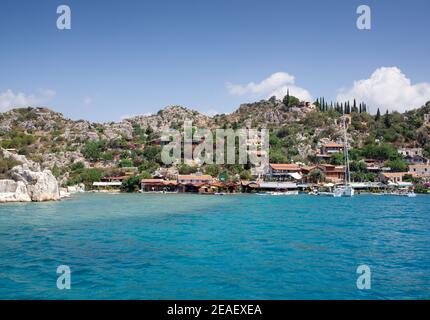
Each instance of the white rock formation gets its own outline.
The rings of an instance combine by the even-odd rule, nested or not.
[[[17,182],[13,180],[9,179],[0,180],[0,203],[9,202],[30,202],[31,198],[29,194],[26,186],[24,182],[20,181]]]
[[[11,169],[11,174],[14,180],[18,181],[22,181],[27,187],[28,193],[32,201],[38,201],[59,200],[60,198],[58,182],[51,172],[51,171],[46,169],[42,171],[34,171],[30,170],[26,164],[18,165]]]
[[[5,150],[1,149],[5,158],[11,158],[23,163],[12,168],[9,173],[13,180],[8,179],[0,180],[0,202],[23,201],[41,201],[58,200],[60,199],[60,195],[58,183],[51,171],[46,169],[42,171],[40,169],[40,165],[32,161],[27,159],[23,156],[12,153]]]

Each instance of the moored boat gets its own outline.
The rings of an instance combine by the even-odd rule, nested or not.
[[[354,189],[351,184],[350,170],[349,161],[349,157],[347,141],[346,130],[346,120],[344,117],[343,121],[344,131],[344,150],[345,172],[345,184],[343,185],[338,186],[334,189],[333,194],[334,197],[353,197],[355,193]]]

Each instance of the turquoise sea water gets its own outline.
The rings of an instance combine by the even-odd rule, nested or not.
[[[0,299],[393,299],[430,298],[430,196],[420,196],[416,198],[361,196],[350,198],[331,198],[302,195],[278,197],[247,195],[228,196],[123,194],[117,195],[83,194],[66,201],[56,202],[0,205]],[[358,290],[356,268],[362,264],[368,265],[372,273],[371,290]],[[71,290],[59,290],[56,286],[57,277],[56,268],[60,265],[69,265],[71,272]]]

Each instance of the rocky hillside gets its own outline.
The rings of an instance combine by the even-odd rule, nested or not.
[[[315,105],[311,104],[306,105],[305,103],[293,106],[286,106],[283,101],[273,98],[267,100],[263,100],[254,103],[242,104],[234,113],[227,115],[218,115],[213,118],[218,123],[237,123],[238,126],[243,127],[250,127],[254,128],[259,127],[269,127],[278,128],[281,126],[287,125],[301,121],[309,113],[316,110]]]
[[[186,108],[182,106],[170,106],[160,110],[157,114],[146,116],[137,116],[129,118],[124,120],[121,124],[122,125],[140,126],[142,128],[146,128],[151,127],[155,131],[159,132],[171,128],[177,128],[181,127],[185,120],[192,120],[194,125],[198,127],[205,127],[205,128],[214,126],[214,121],[209,117],[202,114],[197,111]]]
[[[271,129],[270,146],[270,162],[283,162],[298,161],[306,163],[312,162],[319,147],[324,142],[341,140],[340,113],[334,110],[319,111],[313,104],[299,103],[287,106],[283,101],[272,99],[242,105],[233,113],[209,117],[198,112],[181,106],[170,106],[153,115],[131,117],[118,122],[98,123],[82,120],[75,121],[66,118],[60,113],[44,108],[27,108],[15,109],[0,114],[0,145],[6,149],[11,149],[40,165],[41,169],[50,169],[64,185],[67,181],[78,182],[86,174],[94,174],[94,179],[99,178],[100,172],[84,172],[84,168],[97,168],[104,170],[103,174],[120,174],[121,168],[134,166],[139,168],[140,172],[151,173],[160,167],[158,139],[161,131],[170,128],[180,129],[186,119],[190,119],[196,127],[214,128],[265,127]],[[348,119],[348,137],[350,145],[358,151],[365,146],[377,144],[388,144],[393,147],[404,146],[423,146],[426,156],[430,156],[430,126],[424,122],[424,115],[430,113],[430,102],[427,105],[404,114],[394,113],[378,116],[355,112],[345,115]]]

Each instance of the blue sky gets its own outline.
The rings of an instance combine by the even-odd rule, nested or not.
[[[344,0],[312,1],[251,0],[113,1],[82,0],[40,1],[2,0],[0,6],[0,111],[6,110],[10,104],[26,103],[47,106],[72,118],[102,121],[118,120],[125,115],[152,113],[167,105],[180,104],[208,113],[234,111],[241,103],[262,99],[282,88],[291,87],[303,90],[313,98],[324,96],[328,99],[356,97],[366,99],[369,104],[389,108],[391,101],[386,98],[394,95],[399,105],[391,108],[400,110],[415,106],[425,99],[430,100],[430,26],[428,19],[430,4],[429,0],[365,1]],[[59,4],[68,4],[72,12],[72,29],[59,31],[56,27],[57,14],[56,9]],[[358,30],[356,8],[361,4],[368,4],[372,11],[372,30]],[[269,77],[268,86],[258,84]],[[356,80],[366,80],[354,85]]]

